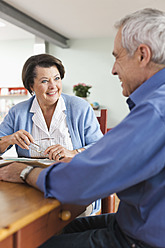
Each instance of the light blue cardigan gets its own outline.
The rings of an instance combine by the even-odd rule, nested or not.
[[[86,149],[96,142],[103,136],[100,130],[100,128],[94,112],[92,108],[88,102],[78,97],[74,96],[70,96],[62,93],[61,96],[63,97],[66,107],[66,111],[65,111],[67,123],[73,146],[73,149],[76,149],[84,147]],[[28,131],[30,134],[32,131],[32,126],[33,124],[32,119],[33,113],[29,112],[33,101],[35,96],[32,96],[29,100],[21,102],[12,107],[9,111],[4,120],[0,125],[0,137],[4,136],[9,135],[21,129]],[[16,145],[16,150],[19,157],[30,157],[29,150],[23,149]],[[9,145],[8,149],[12,147]]]

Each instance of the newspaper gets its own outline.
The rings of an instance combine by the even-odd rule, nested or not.
[[[26,164],[43,168],[47,167],[57,162],[55,160],[51,160],[47,158],[28,158],[20,157],[22,158],[14,157],[16,158],[8,157],[2,157],[4,158],[0,158],[0,167],[6,166],[7,165],[13,162],[15,162],[26,163]]]

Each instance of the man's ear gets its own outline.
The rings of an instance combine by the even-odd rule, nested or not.
[[[139,61],[141,65],[141,66],[145,66],[146,65],[150,62],[152,53],[151,54],[151,49],[145,44],[140,44],[138,48],[138,55]]]

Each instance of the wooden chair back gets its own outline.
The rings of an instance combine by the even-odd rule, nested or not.
[[[98,116],[97,118],[99,122],[100,126],[100,128],[103,134],[107,133],[107,109],[101,109],[100,114],[99,118]]]
[[[109,213],[114,213],[115,211],[115,194],[113,194],[109,196],[103,199],[102,198],[102,203],[101,212],[102,214]],[[103,134],[106,134],[107,132],[107,109],[101,109],[100,114],[99,118],[98,116],[97,118],[100,125],[100,128]]]

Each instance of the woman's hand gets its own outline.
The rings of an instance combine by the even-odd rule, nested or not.
[[[62,146],[58,144],[57,145],[53,145],[47,148],[44,153],[46,155],[48,154],[50,160],[56,160],[58,161],[64,158],[68,157],[73,158],[77,153],[77,151],[76,150],[72,150],[72,151],[67,149]]]
[[[0,152],[2,153],[11,145],[17,144],[19,146],[23,149],[29,149],[29,146],[32,141],[33,144],[34,140],[31,134],[26,131],[22,129],[10,135],[1,137],[0,140]]]
[[[21,148],[25,149],[29,149],[29,146],[31,142],[34,143],[34,140],[31,134],[26,131],[22,129],[16,132],[11,135],[11,140],[12,144],[16,144],[20,146]]]

